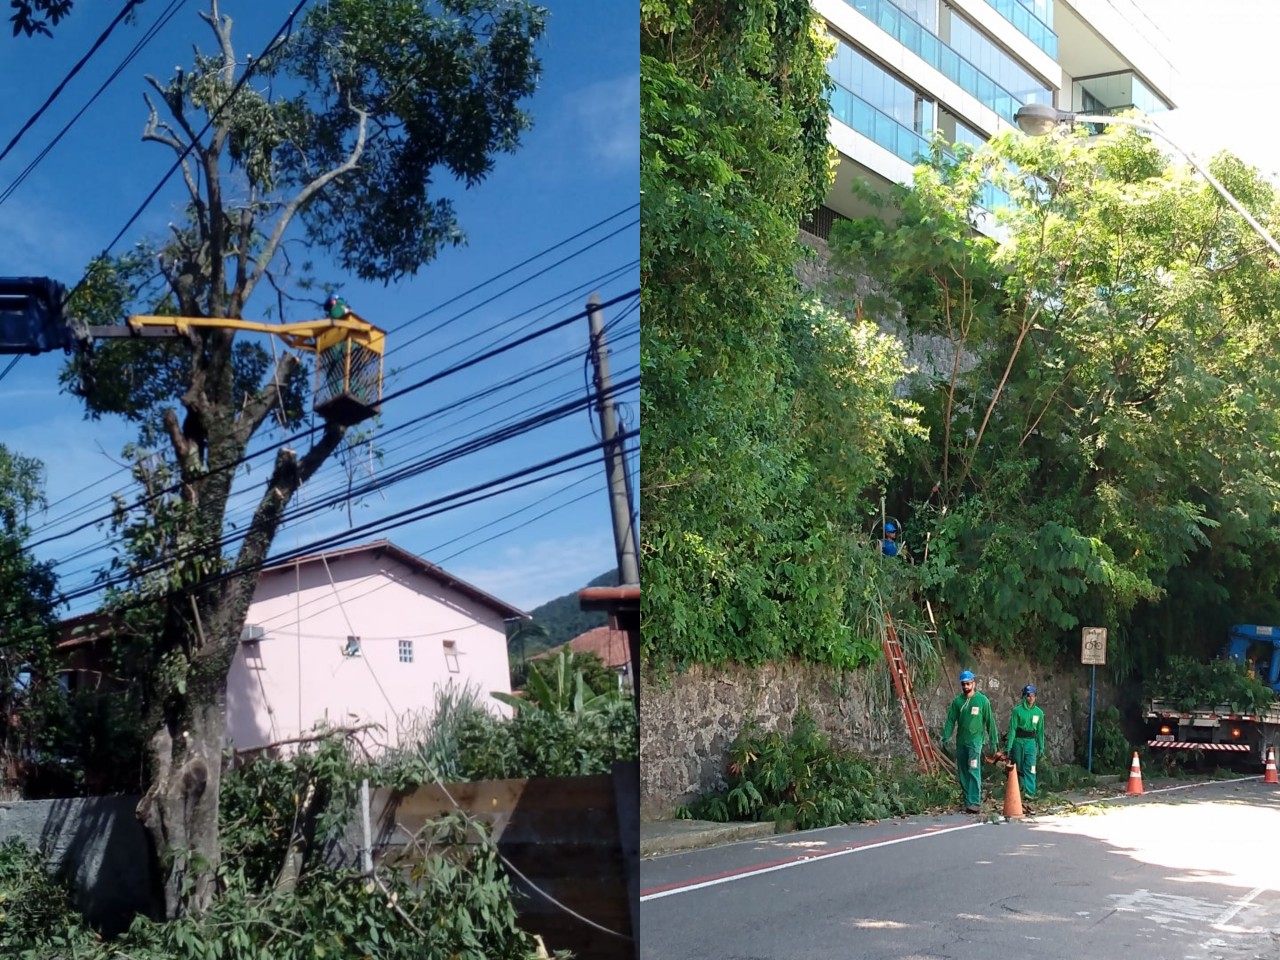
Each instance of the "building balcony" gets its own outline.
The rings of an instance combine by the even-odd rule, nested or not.
[[[921,24],[888,0],[843,0],[847,4],[928,64],[1008,122],[1014,123],[1014,114],[1023,102],[997,83]]]
[[[908,163],[913,164],[928,162],[930,150],[928,140],[837,83],[830,98],[830,110],[834,118]],[[987,182],[983,187],[980,202],[985,210],[994,212],[1010,203],[1008,193]]]
[[[1052,27],[1043,21],[1020,0],[986,0],[986,2],[1006,19],[1021,33],[1029,39],[1040,49],[1056,60],[1058,53],[1058,38]]]

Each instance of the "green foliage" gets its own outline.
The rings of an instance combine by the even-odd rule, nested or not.
[[[1235,710],[1247,713],[1262,713],[1275,702],[1276,696],[1272,689],[1255,676],[1250,676],[1243,665],[1223,659],[1206,662],[1200,662],[1184,656],[1173,656],[1144,685],[1144,697],[1169,701],[1180,711],[1189,711],[1199,706],[1212,708],[1225,704]]]
[[[805,300],[792,270],[800,256],[795,225],[820,202],[830,180],[825,44],[815,15],[805,0],[752,1],[696,18],[688,2],[646,2],[642,8],[641,90],[642,270],[642,444],[647,452],[642,491],[643,657],[662,666],[733,660],[751,664],[792,655],[845,668],[865,661],[867,652],[844,623],[854,555],[869,548],[854,535],[868,511],[863,491],[881,475],[886,454],[909,428],[910,409],[894,401],[891,387],[902,371],[902,353],[869,326],[852,324]]]
[[[492,170],[495,154],[514,151],[531,119],[519,106],[535,89],[541,70],[533,48],[545,29],[546,10],[521,0],[446,0],[436,6],[413,2],[373,3],[368,0],[337,0],[310,10],[290,43],[265,71],[300,80],[311,97],[277,101],[269,112],[275,116],[271,143],[256,148],[271,153],[272,185],[287,189],[311,182],[317,170],[333,169],[345,160],[354,140],[361,110],[369,113],[370,135],[362,161],[304,207],[303,217],[310,239],[334,252],[341,267],[365,279],[389,281],[415,272],[444,248],[466,240],[449,199],[428,191],[433,183],[456,181],[474,187]],[[245,117],[243,131],[253,141],[261,136],[258,119]],[[255,152],[244,146],[239,159],[252,177],[255,168],[244,160]]]
[[[764,732],[749,724],[730,747],[728,790],[704,797],[682,811],[697,819],[794,821],[800,829],[925,812],[951,803],[954,785],[949,777],[923,775],[899,763],[888,764],[835,750],[810,715],[801,710],[794,716],[790,733]]]
[[[52,564],[37,562],[23,546],[29,535],[28,516],[44,506],[44,465],[0,446],[0,620],[4,625],[4,642],[0,649],[0,718],[3,722],[3,734],[0,738],[0,762],[7,764],[21,758],[21,773],[28,773],[30,758],[38,754],[47,737],[62,703],[58,672],[61,662],[54,649],[58,638],[56,622],[57,583]]]
[[[584,712],[547,711],[538,709],[519,711],[510,719],[500,719],[482,711],[468,717],[461,725],[458,735],[458,776],[465,780],[524,778],[538,776],[577,776],[609,773],[615,761],[635,759],[638,755],[638,724],[633,700],[615,697],[606,700],[601,708]]]
[[[1047,763],[1047,758],[1042,756],[1037,762],[1037,789],[1044,794],[1062,793],[1095,787],[1098,779],[1081,764],[1067,763]]]
[[[615,695],[602,698],[592,709],[583,711],[534,709],[518,710],[509,720],[495,716],[478,703],[478,691],[448,687],[437,691],[433,712],[403,736],[400,745],[379,758],[370,776],[377,785],[401,788],[423,783],[550,776],[569,776],[608,773],[615,761],[634,759],[638,752],[638,728],[633,700]]]
[[[1120,711],[1116,706],[1109,706],[1095,713],[1094,720],[1092,756],[1092,769],[1095,774],[1116,774],[1129,772],[1134,747],[1123,732]],[[1076,761],[1081,765],[1087,764],[1088,740],[1087,733],[1083,736],[1076,736]]]
[[[564,647],[552,658],[536,662],[528,675],[527,697],[493,691],[492,696],[501,702],[516,709],[517,713],[537,711],[542,712],[581,712],[602,709],[608,704],[621,698],[613,672],[604,668],[598,656],[591,654],[577,657],[571,649]],[[598,684],[603,679],[601,693],[585,683],[584,670],[594,670]]]
[[[546,705],[548,696],[553,704],[558,696],[556,692],[564,681],[567,670],[582,677],[584,694],[589,700],[595,696],[619,693],[617,672],[605,666],[603,661],[595,652],[575,653],[565,646],[553,657],[547,656],[534,661],[530,666],[529,686],[525,693],[541,706]],[[538,681],[531,680],[535,673],[539,677]]]
[[[1280,331],[1272,304],[1280,283],[1256,234],[1191,170],[1171,166],[1158,144],[1133,133],[1110,132],[1092,144],[1082,137],[1000,135],[984,147],[917,167],[913,188],[897,190],[883,216],[834,229],[831,243],[850,303],[910,338],[927,338],[942,359],[908,380],[927,435],[905,443],[886,494],[912,529],[931,533],[929,561],[921,569],[921,587],[939,615],[941,637],[954,649],[989,646],[1046,660],[1073,651],[1084,623],[1110,626],[1109,662],[1116,676],[1147,675],[1172,652],[1203,658],[1218,646],[1229,622],[1268,617],[1278,586],[1276,439],[1280,434],[1280,366],[1271,347]],[[1232,157],[1214,159],[1213,172],[1266,223],[1273,216],[1274,186]],[[975,229],[981,187],[993,181],[1011,196],[999,242]]]
[[[355,786],[361,773],[339,738],[328,738],[289,761],[261,759],[228,772],[224,780],[221,815],[227,855],[220,877],[225,892],[205,914],[158,923],[138,917],[126,934],[106,945],[79,918],[64,887],[47,874],[44,860],[13,840],[0,847],[0,949],[6,957],[42,960],[74,956],[87,960],[174,960],[309,960],[355,956],[397,960],[445,956],[462,960],[528,960],[534,953],[532,938],[517,926],[511,885],[480,825],[458,814],[434,820],[415,838],[418,854],[406,865],[365,876],[324,866],[324,845],[344,830],[354,806]],[[277,882],[289,849],[301,845],[304,857],[293,884]]]
[[[48,37],[52,36],[52,27],[56,27],[70,12],[73,6],[73,0],[10,0],[10,5],[14,12],[10,19],[13,24],[13,37],[21,33],[28,37],[38,33]]]
[[[434,704],[428,715],[421,716],[400,734],[400,743],[379,757],[375,777],[380,784],[399,788],[421,783],[452,782],[466,779],[460,743],[462,732],[470,722],[489,715],[479,701],[479,691],[473,687],[461,688],[451,683],[436,689]]]
[[[27,848],[20,839],[10,838],[0,844],[0,955],[11,958],[28,957],[28,952],[48,948],[62,951],[61,956],[72,956],[73,945],[85,947],[95,938],[83,926],[73,908],[69,891],[46,871],[43,857]]]

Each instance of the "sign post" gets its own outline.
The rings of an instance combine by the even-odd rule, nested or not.
[[[1106,661],[1107,627],[1083,627],[1082,638],[1081,663],[1091,666],[1091,679],[1089,713],[1089,724],[1087,758],[1087,771],[1092,772],[1092,753],[1096,680],[1096,666],[1100,664],[1105,665]]]

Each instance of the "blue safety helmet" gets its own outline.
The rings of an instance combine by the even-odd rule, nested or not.
[[[1024,687],[1022,691],[1023,695],[1033,694],[1037,693],[1035,685],[1029,684]]]
[[[892,532],[897,532],[897,526],[894,521],[890,520],[885,523],[884,527],[885,533]]]
[[[959,676],[959,681],[962,683],[975,681],[975,676],[973,672],[969,670],[963,670]]]

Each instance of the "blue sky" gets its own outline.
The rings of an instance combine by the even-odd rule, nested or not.
[[[437,258],[414,278],[385,288],[331,271],[319,277],[338,285],[357,313],[387,330],[409,324],[388,341],[387,393],[420,380],[477,350],[579,312],[593,289],[606,301],[638,287],[638,16],[635,6],[590,0],[552,0],[546,36],[540,46],[544,78],[527,105],[536,122],[517,153],[500,156],[490,177],[473,191],[449,190],[470,242]],[[175,66],[190,64],[192,43],[211,50],[214,35],[198,17],[208,0],[185,0],[177,14],[0,206],[0,276],[47,276],[74,286],[88,261],[106,246],[172,164],[173,155],[157,143],[143,143],[145,74],[167,81]],[[394,541],[525,610],[581,586],[616,563],[602,466],[596,457],[584,470],[386,533]],[[315,503],[348,484],[385,475],[407,460],[456,443],[470,433],[584,393],[585,319],[517,350],[385,405],[383,430],[455,402],[557,358],[571,358],[540,375],[386,440],[380,465],[353,454],[327,465],[300,493],[299,504]],[[58,391],[61,354],[22,358],[0,384],[6,417],[0,443],[45,462],[49,511],[32,519],[37,539],[60,534],[106,513],[113,491],[136,498],[119,456],[136,431],[124,421],[85,422],[79,401]],[[594,416],[581,413],[349,504],[285,526],[274,549],[284,551],[579,448],[596,439]],[[53,38],[0,38],[1,149],[110,22],[121,4],[81,1]],[[0,165],[0,193],[6,191],[164,11],[166,0],[146,0],[134,26],[120,27]],[[57,560],[64,592],[83,587],[109,558],[105,528],[92,527],[34,548],[40,559]],[[221,12],[232,17],[236,56],[262,51],[293,3],[221,0]],[[638,315],[628,300],[608,309],[614,378],[638,376]],[[148,207],[115,251],[178,220],[185,192],[175,176]],[[228,515],[236,520],[258,500],[268,460],[240,479]],[[465,292],[582,231],[584,235],[470,294]],[[638,390],[622,395],[624,420],[636,427]],[[281,437],[260,432],[250,451]],[[245,313],[249,319],[268,304],[258,296]],[[64,613],[81,613],[93,606],[86,598]]]

